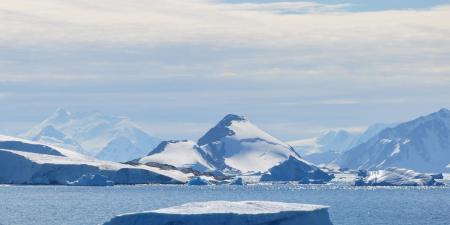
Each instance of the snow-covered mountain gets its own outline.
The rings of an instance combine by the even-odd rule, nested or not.
[[[325,132],[317,137],[287,142],[287,144],[293,146],[296,151],[303,155],[305,159],[316,164],[326,164],[334,160],[342,153],[356,146],[365,142],[369,139],[377,134],[377,133],[390,126],[386,124],[378,123],[368,127],[365,132],[351,132],[343,129],[339,130],[333,130]]]
[[[308,155],[312,154],[332,151],[335,152],[341,152],[349,149],[359,137],[360,133],[353,133],[342,129],[340,130],[334,130],[328,131],[322,134],[317,137],[287,142],[287,143],[295,148],[300,154],[304,155]]]
[[[164,141],[160,144],[152,151],[146,156],[139,159],[133,161],[133,162],[142,164],[151,165],[159,164],[162,165],[170,165],[175,167],[179,169],[187,169],[189,168],[201,172],[211,171],[215,170],[214,166],[208,161],[210,161],[205,151],[197,145],[194,141],[186,140],[181,140],[179,141]]]
[[[278,139],[259,129],[244,117],[236,115],[230,114],[223,118],[220,122],[199,139],[198,144],[203,148],[213,161],[212,163],[216,168],[221,169],[230,168],[244,173],[251,172],[264,172],[286,160],[291,156],[300,160],[304,160],[294,151],[292,147],[284,143]]]
[[[131,160],[145,155],[161,141],[159,138],[152,137],[126,118],[109,116],[97,111],[85,113],[70,113],[60,108],[48,118],[28,131],[21,136],[26,139],[38,142],[45,143],[76,151],[99,159],[122,162]]]
[[[287,144],[293,146],[296,151],[303,155],[307,155],[326,152],[335,152],[340,153],[349,150],[349,149],[365,142],[372,137],[389,126],[386,124],[378,123],[368,127],[365,132],[351,132],[344,129],[328,131],[322,134],[317,137],[287,142]]]
[[[187,140],[181,141],[165,141],[152,151],[145,157],[134,160],[131,163],[143,164],[154,166],[162,166],[167,165],[175,167],[179,169],[192,169],[199,172],[222,172],[229,175],[236,174],[246,174],[263,173],[273,181],[280,179],[278,176],[282,164],[289,161],[289,168],[296,168],[296,171],[286,171],[281,173],[299,173],[287,178],[303,177],[314,179],[320,170],[312,164],[304,160],[295,152],[293,148],[267,133],[259,129],[243,116],[229,114],[203,136],[196,142]],[[270,170],[275,167],[277,173],[272,176]]]
[[[102,182],[100,183],[123,184],[167,183],[185,183],[188,179],[188,175],[175,170],[162,170],[158,168],[143,165],[135,166],[113,162],[103,161],[92,158],[70,150],[7,136],[0,136],[0,184],[45,184],[68,185],[74,184],[83,185],[87,183],[90,185],[98,185],[86,180],[90,177],[96,181],[99,177],[109,182]],[[81,178],[84,182],[79,182]]]
[[[341,167],[373,170],[391,167],[397,167],[410,169],[422,172],[442,172],[450,162],[450,111],[445,108],[439,111],[426,116],[423,116],[408,122],[402,123],[392,128],[388,128],[382,131],[370,139],[366,142],[351,149],[338,158],[332,163]]]

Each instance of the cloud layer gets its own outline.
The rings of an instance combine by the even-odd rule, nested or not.
[[[128,1],[110,0],[88,1],[84,0],[68,0],[64,1],[46,0],[31,2],[22,0],[12,1],[3,1],[0,11],[2,19],[0,30],[2,32],[1,41],[27,44],[82,43],[105,43],[131,45],[143,44],[154,45],[180,43],[194,43],[237,46],[235,45],[281,47],[297,47],[314,45],[335,46],[339,44],[358,44],[383,43],[378,47],[394,45],[408,46],[414,44],[429,44],[449,41],[449,26],[447,22],[450,18],[450,7],[436,7],[429,10],[387,11],[359,13],[335,12],[346,5],[329,5],[307,2],[256,3],[226,4],[214,1],[198,0],[177,1],[173,0],[155,0],[151,1],[133,0]],[[311,12],[304,14],[285,14],[273,13],[287,10]]]

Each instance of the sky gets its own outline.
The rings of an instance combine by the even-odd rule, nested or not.
[[[450,108],[450,1],[433,0],[429,1],[406,0],[390,1],[337,1],[333,0],[313,1],[163,0],[97,0],[43,0],[39,1],[11,0],[0,0],[0,132],[15,135],[28,129],[60,107],[73,112],[99,110],[107,114],[128,117],[150,133],[165,139],[198,138],[224,116],[229,113],[245,115],[258,126],[282,140],[293,140],[313,136],[330,129],[345,129],[359,132],[371,124],[379,122],[391,123],[404,121],[445,108]]]

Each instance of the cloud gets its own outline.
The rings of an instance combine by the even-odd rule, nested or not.
[[[5,99],[12,94],[10,93],[4,93],[0,92],[0,100]]]
[[[333,105],[351,105],[358,104],[360,103],[356,100],[352,99],[329,99],[325,100],[322,100],[318,102],[318,104]]]
[[[258,3],[244,3],[234,4],[230,5],[232,10],[255,11],[264,12],[268,12],[284,14],[297,14],[314,13],[335,12],[343,10],[351,6],[350,4],[324,4],[313,2],[306,2],[303,1],[299,2],[280,2]]]
[[[16,42],[24,44],[85,43],[104,43],[130,45],[138,44],[155,45],[177,43],[198,43],[231,46],[300,47],[307,47],[313,45],[322,45],[326,47],[337,47],[343,44],[357,45],[380,44],[378,48],[416,45],[419,41],[423,44],[449,41],[449,25],[446,21],[450,20],[450,8],[442,7],[426,10],[387,11],[360,13],[346,12],[336,13],[315,13],[288,15],[276,13],[290,8],[298,9],[309,8],[330,8],[331,12],[341,8],[341,5],[326,5],[315,3],[290,2],[257,4],[248,3],[236,4],[227,4],[214,1],[196,0],[179,1],[167,0],[140,1],[136,0],[124,1],[115,0],[83,1],[67,1],[45,0],[34,2],[22,0],[11,1],[3,0],[0,9],[1,23],[0,30],[2,34],[0,42]]]
[[[125,75],[131,79],[147,79],[171,77],[214,77],[224,79],[232,77],[244,77],[255,80],[285,79],[289,80],[322,79],[328,80],[336,75],[342,79],[384,85],[398,84],[411,77],[408,82],[431,83],[449,82],[450,23],[450,6],[443,6],[421,10],[398,10],[371,12],[347,12],[342,4],[333,5],[310,2],[246,3],[227,4],[219,1],[195,0],[180,1],[170,0],[138,1],[101,0],[93,2],[69,0],[65,1],[45,0],[37,2],[0,0],[0,66],[0,73],[3,80],[18,81],[35,80],[70,81],[120,79]],[[289,9],[306,12],[299,14],[284,14],[279,12]]]

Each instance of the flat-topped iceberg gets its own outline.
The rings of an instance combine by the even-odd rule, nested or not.
[[[391,167],[384,170],[372,171],[365,173],[359,173],[366,175],[365,177],[361,176],[356,179],[355,184],[357,186],[435,186],[444,185],[441,183],[434,180],[433,176],[421,173],[418,173],[412,170]]]
[[[295,203],[288,203],[255,201],[231,202],[225,201],[214,201],[210,202],[205,202],[189,203],[179,206],[141,213],[120,215],[114,218],[103,225],[166,225],[170,224],[185,225],[281,225],[331,225],[327,206],[301,204]]]

